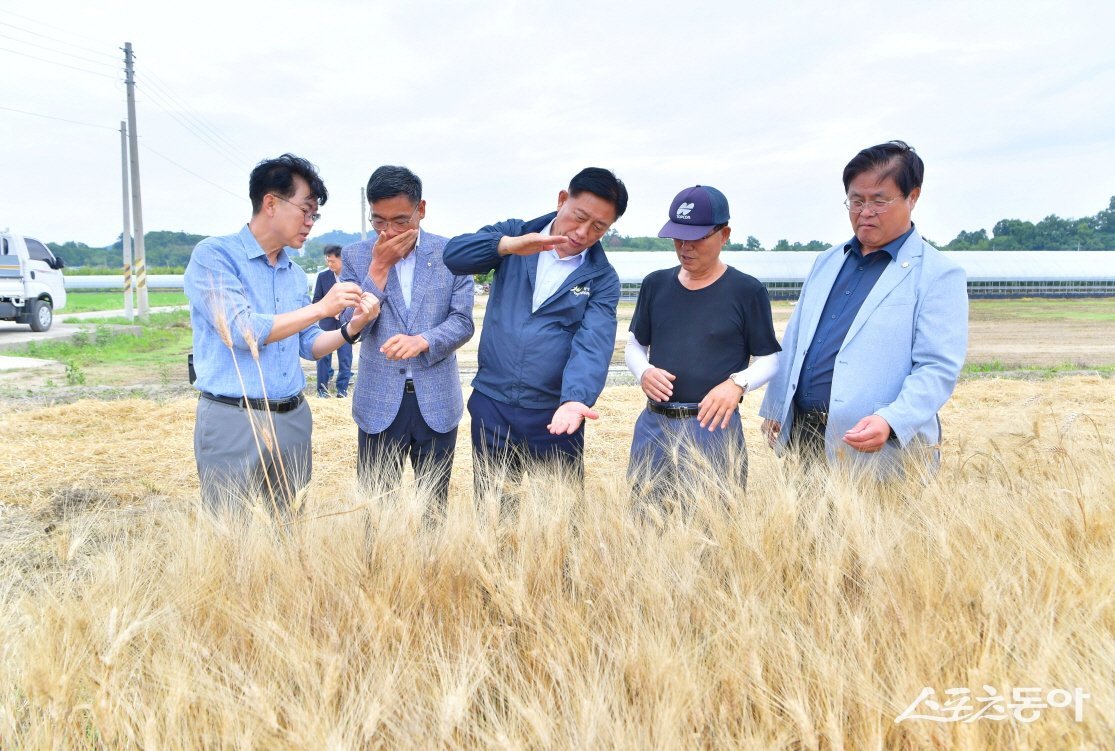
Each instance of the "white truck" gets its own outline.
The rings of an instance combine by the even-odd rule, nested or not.
[[[61,270],[65,264],[60,257],[56,257],[46,245],[32,238],[13,234],[5,230],[0,232],[0,320],[9,320],[29,325],[34,332],[48,331],[53,321],[53,311],[64,307],[66,303],[66,293]]]

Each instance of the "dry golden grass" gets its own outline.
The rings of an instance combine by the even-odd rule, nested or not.
[[[748,493],[691,477],[696,509],[647,523],[631,513],[623,473],[632,422],[642,402],[634,387],[607,390],[600,423],[590,426],[585,498],[550,476],[527,480],[517,520],[497,523],[490,503],[473,507],[464,424],[446,525],[430,530],[409,487],[370,503],[352,485],[356,435],[344,401],[315,401],[315,475],[302,519],[277,530],[263,512],[239,524],[198,514],[191,441],[193,400],[86,402],[0,413],[0,430],[12,437],[0,475],[7,507],[0,512],[0,746],[28,748],[970,748],[1110,748],[1115,731],[1112,677],[1115,667],[1115,411],[1109,380],[1079,377],[1047,381],[967,380],[943,413],[947,438],[942,470],[932,485],[864,486],[838,475],[803,479],[759,444],[756,417],[746,419],[752,471]],[[981,689],[987,683],[1008,695],[1011,687],[1083,688],[1091,694],[1078,724],[1071,709],[1045,709],[1036,722],[893,723],[924,687]],[[754,416],[759,395],[749,395],[743,414]]]

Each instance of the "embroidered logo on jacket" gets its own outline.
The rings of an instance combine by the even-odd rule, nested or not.
[[[587,285],[579,285],[570,289],[570,293],[576,296],[586,296],[590,295],[590,287]]]

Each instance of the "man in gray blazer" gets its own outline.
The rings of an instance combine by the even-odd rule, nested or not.
[[[844,169],[843,180],[854,238],[819,255],[810,273],[784,334],[777,373],[770,382],[760,411],[767,439],[780,450],[787,446],[809,458],[865,468],[883,479],[902,470],[905,458],[917,455],[932,469],[940,460],[941,425],[937,413],[952,394],[967,352],[968,308],[965,272],[921,238],[910,217],[920,194],[925,165],[908,144],[894,141],[861,150]]]
[[[361,338],[358,377],[353,398],[353,415],[358,427],[358,477],[365,483],[376,479],[393,485],[399,481],[404,460],[409,455],[418,483],[432,491],[439,513],[444,513],[458,424],[463,414],[463,402],[455,351],[473,336],[473,278],[451,274],[441,260],[446,239],[420,229],[426,210],[420,179],[406,167],[382,166],[374,171],[365,189],[377,238],[352,244],[342,249],[342,281],[353,281],[380,300],[380,316],[364,328]]]

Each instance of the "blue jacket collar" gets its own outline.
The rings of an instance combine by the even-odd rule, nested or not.
[[[594,272],[606,268],[610,265],[601,243],[597,241],[585,251],[584,260],[578,270],[574,273],[579,276],[583,276],[582,272],[590,271]],[[523,234],[543,231],[557,215],[556,211],[526,222],[523,226]]]

